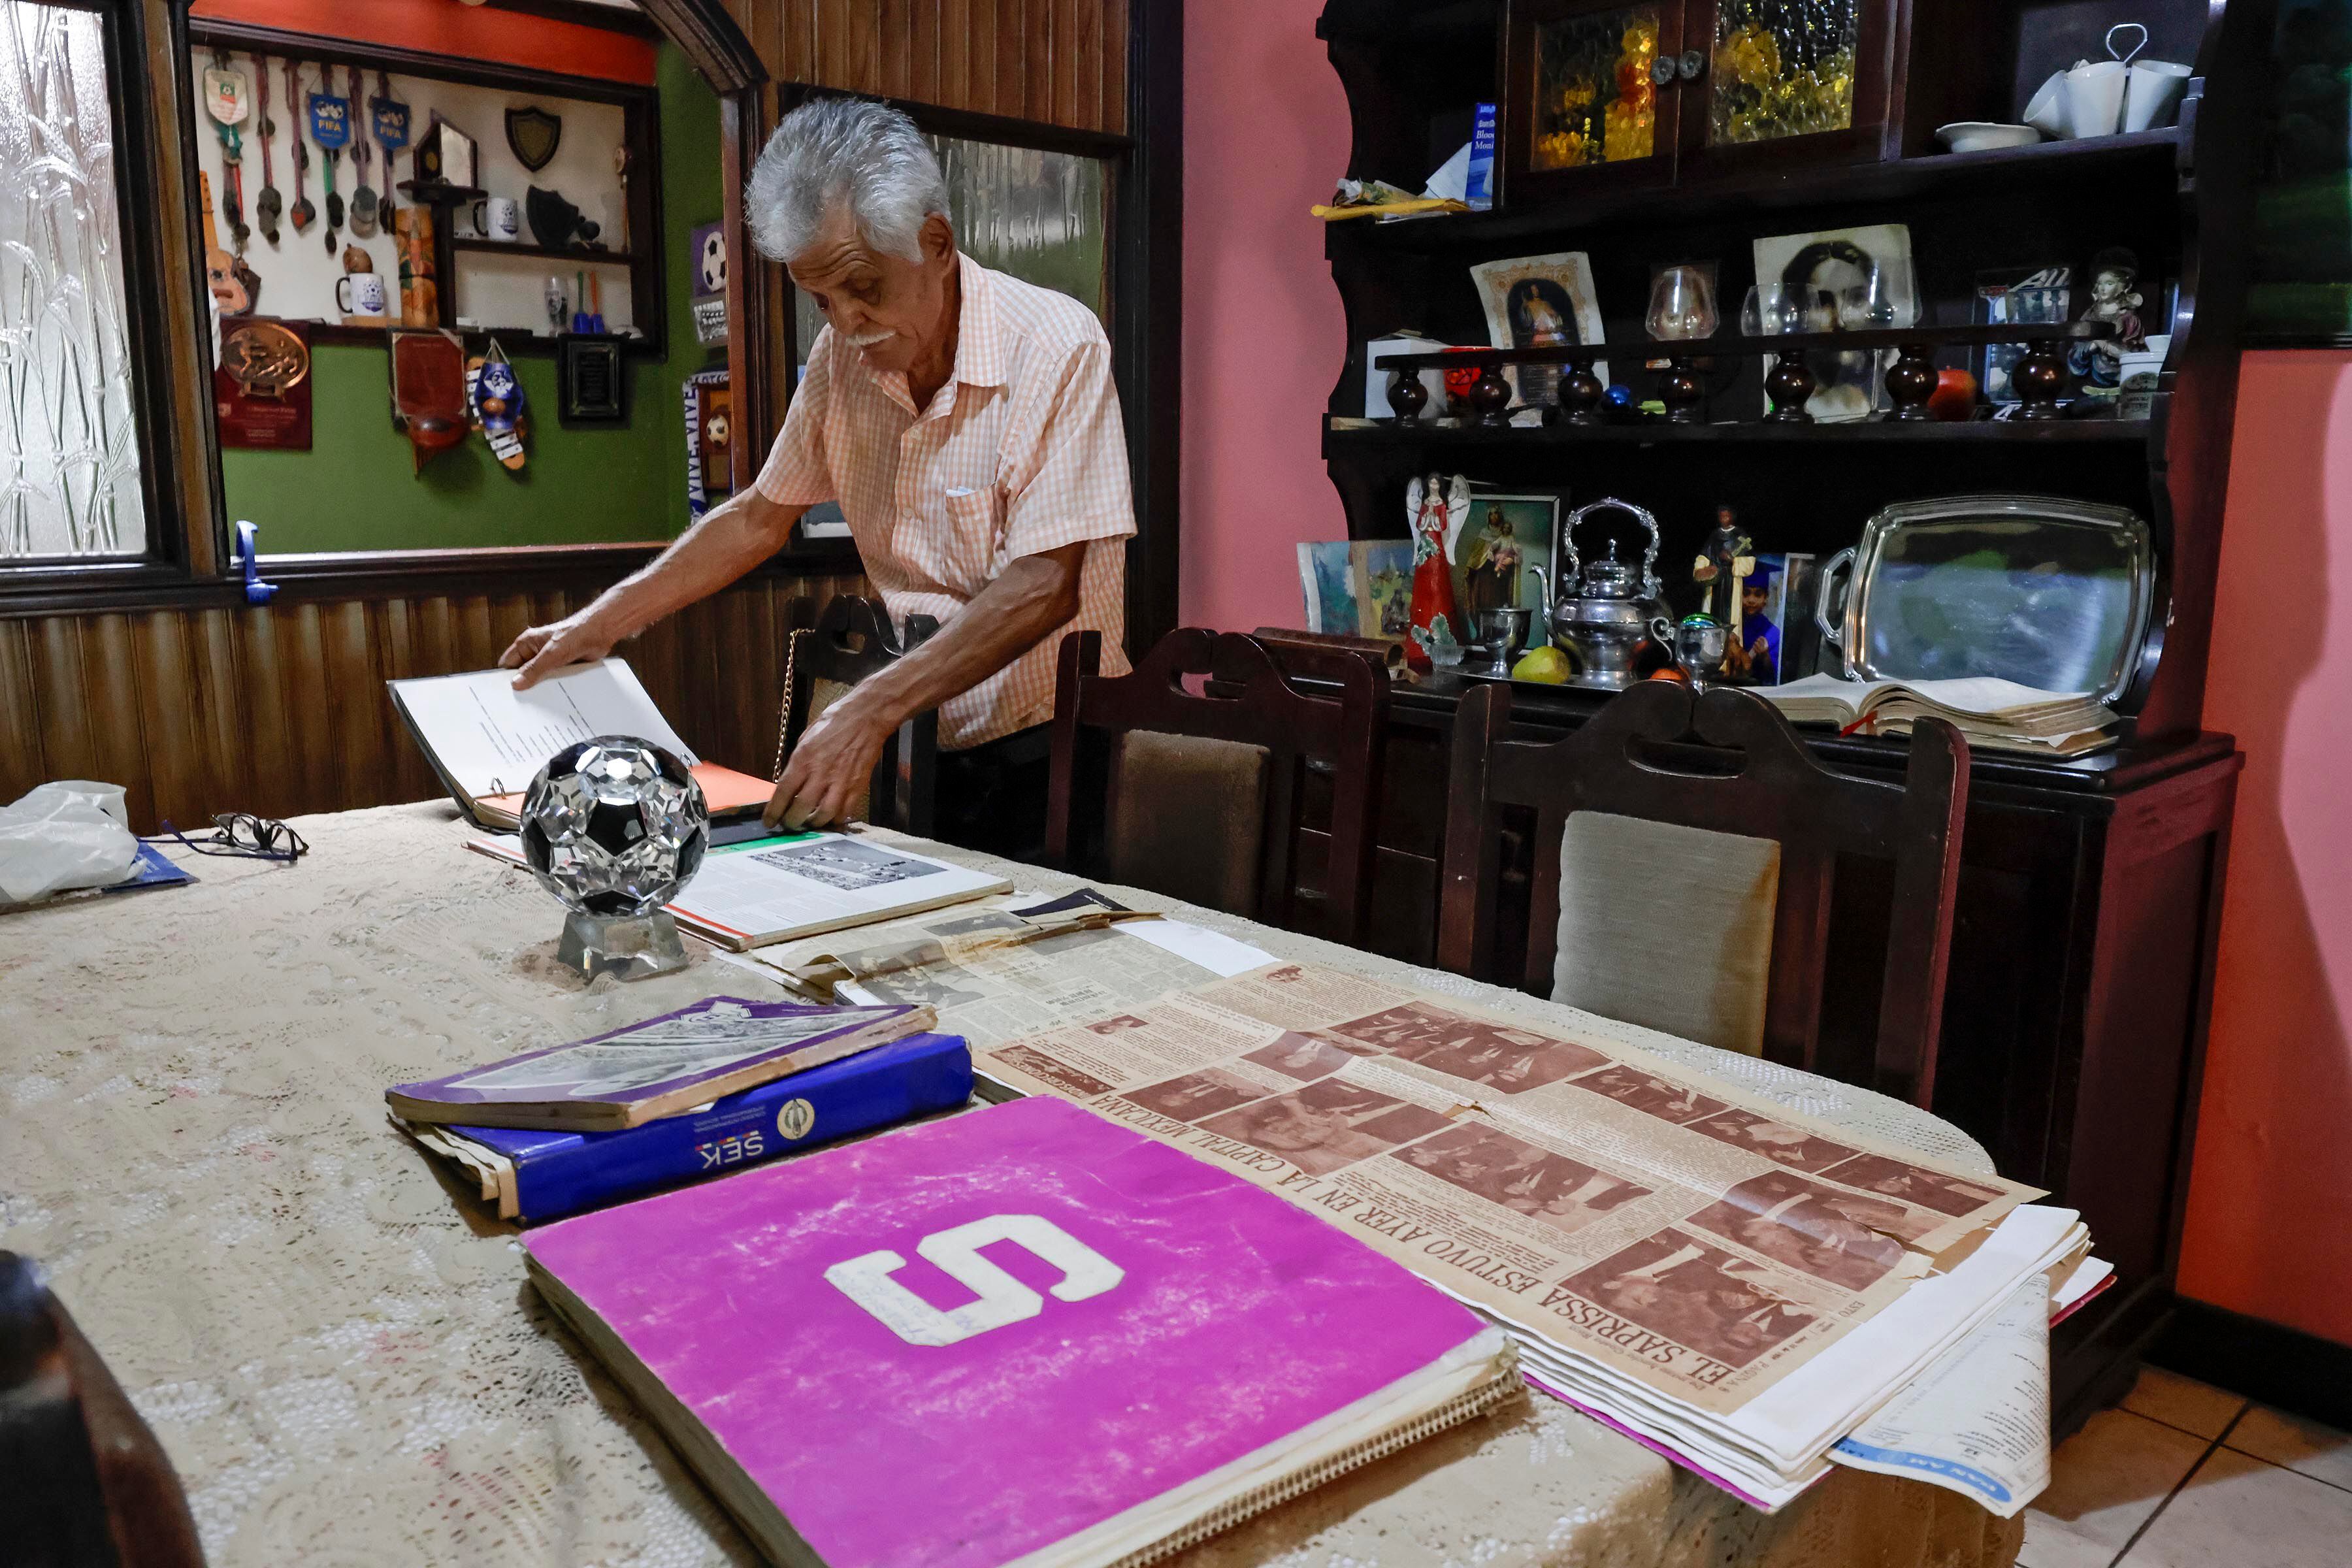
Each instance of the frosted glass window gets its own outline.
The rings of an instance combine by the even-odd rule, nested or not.
[[[982,265],[1072,296],[1103,317],[1108,310],[1106,171],[1102,160],[1088,156],[932,135],[929,140],[940,158],[949,194],[949,214],[961,249]],[[803,359],[824,321],[807,296],[794,289],[796,341]]]
[[[1853,95],[1862,0],[1722,0],[1717,8],[1711,77],[1709,140],[1715,145],[1757,142],[1849,129],[1853,122]]]
[[[146,538],[127,340],[123,263],[101,16],[20,0],[0,0],[0,559],[139,554]]]

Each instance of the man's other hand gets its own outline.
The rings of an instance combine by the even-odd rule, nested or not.
[[[814,722],[801,736],[762,817],[767,828],[793,831],[845,823],[858,797],[866,792],[891,731],[858,718],[846,701]]]
[[[513,686],[516,690],[527,689],[564,667],[595,661],[607,656],[619,638],[598,628],[583,611],[562,621],[524,630],[500,655],[500,667],[520,668]]]

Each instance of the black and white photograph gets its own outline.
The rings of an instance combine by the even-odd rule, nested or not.
[[[938,867],[849,838],[831,837],[755,854],[751,858],[844,891],[858,891],[935,874]]]

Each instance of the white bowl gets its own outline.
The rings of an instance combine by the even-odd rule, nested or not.
[[[2043,138],[2042,132],[2031,125],[1982,122],[1956,122],[1939,127],[1936,134],[1951,153],[1968,153],[2038,144]]]

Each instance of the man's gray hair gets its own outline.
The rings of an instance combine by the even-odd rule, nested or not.
[[[875,248],[913,261],[922,260],[919,233],[929,214],[947,212],[947,189],[937,160],[922,134],[906,114],[880,104],[848,98],[824,98],[805,103],[784,117],[761,154],[746,186],[745,213],[755,245],[769,258],[784,261],[804,249],[832,209],[845,202],[864,239]]]

